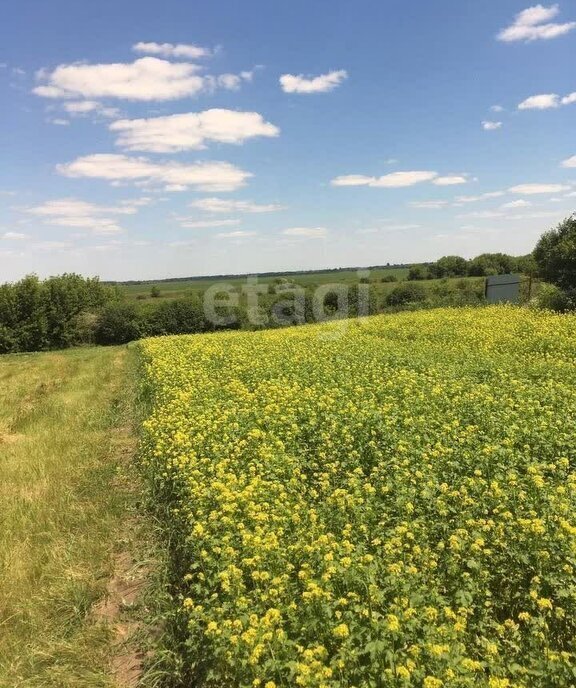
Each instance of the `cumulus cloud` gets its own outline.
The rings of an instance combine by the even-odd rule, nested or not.
[[[134,52],[152,55],[159,55],[163,57],[185,58],[190,59],[197,59],[211,56],[211,51],[205,48],[191,44],[178,44],[150,42],[139,42],[131,46]]]
[[[576,168],[576,155],[573,156],[562,161],[561,166],[567,168]]]
[[[184,62],[175,63],[154,57],[142,57],[131,63],[86,64],[80,63],[58,65],[53,71],[41,70],[37,76],[43,84],[33,89],[34,93],[42,97],[71,99],[80,97],[92,100],[99,98],[113,98],[137,101],[165,101],[194,96],[204,91],[209,91],[219,88],[235,90],[238,86],[238,81],[232,82],[226,74],[223,78],[197,74],[200,69],[196,64]]]
[[[365,186],[387,188],[398,188],[411,186],[423,182],[430,181],[438,177],[437,172],[431,171],[403,171],[392,173],[378,177],[373,177],[361,175],[347,175],[339,176],[331,180],[331,185],[336,186]]]
[[[280,76],[279,80],[282,90],[287,93],[295,93],[304,94],[326,92],[331,91],[341,84],[348,76],[346,70],[337,70],[314,77],[309,77],[302,75],[284,74]]]
[[[43,223],[51,225],[89,230],[101,234],[117,233],[122,231],[117,219],[117,215],[130,215],[137,212],[133,205],[103,206],[72,198],[66,198],[48,201],[41,205],[27,208],[26,212],[42,219]]]
[[[508,190],[512,193],[526,195],[532,195],[550,193],[558,193],[563,191],[570,190],[570,186],[559,184],[548,184],[531,183],[527,184],[515,185]]]
[[[499,129],[503,126],[501,121],[486,121],[486,120],[481,122],[482,127],[484,130],[491,131]]]
[[[497,36],[498,40],[506,42],[544,40],[552,39],[570,32],[576,27],[576,22],[558,23],[551,22],[559,13],[559,5],[555,4],[548,7],[538,4],[524,10],[517,14],[512,24],[501,31]]]
[[[316,239],[325,238],[329,231],[323,227],[293,227],[285,229],[282,233],[287,236],[301,238],[307,238]]]
[[[259,204],[249,201],[238,200],[210,197],[196,200],[188,204],[192,207],[210,213],[228,213],[232,212],[251,213],[265,213],[283,210],[286,207],[278,204]]]
[[[560,104],[560,97],[556,94],[538,94],[530,97],[521,102],[518,106],[518,110],[533,109],[541,109],[557,108]]]
[[[125,182],[161,185],[168,191],[181,191],[191,187],[200,191],[215,192],[236,190],[244,185],[251,174],[229,163],[208,161],[187,164],[174,162],[152,162],[148,158],[109,154],[94,154],[80,157],[72,162],[58,165],[56,170],[61,174],[68,177],[98,178],[113,182]]]
[[[279,128],[268,122],[258,112],[241,112],[225,109],[212,109],[196,113],[193,112],[145,119],[124,119],[113,122],[109,127],[111,131],[118,133],[117,145],[128,150],[167,153],[193,149],[205,149],[209,142],[240,144],[249,139],[257,137],[277,137],[280,132]]]
[[[576,102],[576,91],[563,97],[555,93],[534,95],[521,102],[518,106],[518,110],[535,109],[542,110],[556,108],[574,103]]]

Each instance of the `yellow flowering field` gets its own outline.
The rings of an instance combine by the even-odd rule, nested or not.
[[[165,508],[173,558],[175,617],[184,684],[215,687],[454,687],[525,688],[576,685],[576,317],[498,306],[480,309],[445,309],[251,333],[239,332],[148,339],[140,345],[153,406],[144,427],[142,459],[157,501]]]

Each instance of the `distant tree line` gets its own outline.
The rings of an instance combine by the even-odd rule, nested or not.
[[[421,280],[470,276],[475,277],[483,277],[493,275],[512,273],[518,273],[533,275],[537,273],[537,266],[534,256],[530,254],[520,257],[516,257],[502,253],[484,253],[470,260],[454,255],[444,256],[435,262],[426,264],[419,264],[411,266],[408,275],[408,280],[414,281]]]
[[[576,218],[572,216],[542,236],[532,254],[518,258],[501,253],[485,253],[470,260],[457,256],[445,256],[433,263],[411,266],[407,281],[401,281],[390,290],[380,284],[384,282],[397,282],[396,275],[384,275],[377,280],[364,276],[355,284],[340,285],[345,293],[344,302],[337,288],[331,290],[316,284],[298,285],[292,277],[279,276],[270,284],[260,284],[257,306],[242,289],[227,306],[218,306],[209,318],[206,308],[206,292],[196,292],[183,298],[163,299],[161,289],[154,284],[150,291],[151,301],[129,301],[120,287],[70,273],[42,280],[32,274],[15,283],[0,285],[0,354],[62,349],[85,344],[121,344],[147,336],[209,332],[220,329],[253,329],[301,324],[318,320],[318,291],[323,289],[321,308],[324,317],[337,318],[409,309],[481,304],[484,300],[484,276],[514,272],[537,276],[545,282],[534,301],[536,306],[562,311],[576,310]],[[290,308],[290,294],[296,292],[300,295],[299,308]]]

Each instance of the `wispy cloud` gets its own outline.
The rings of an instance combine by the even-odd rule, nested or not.
[[[313,77],[302,75],[284,74],[280,76],[279,80],[282,90],[287,93],[297,93],[301,94],[320,93],[331,91],[341,84],[348,76],[346,70],[339,70]]]
[[[401,171],[392,173],[378,177],[373,177],[362,175],[347,175],[339,176],[331,180],[331,185],[336,186],[365,186],[383,188],[399,188],[411,186],[420,183],[430,181],[438,177],[438,173],[434,171],[427,171],[417,170],[415,171]]]
[[[132,46],[133,51],[140,53],[152,55],[159,55],[163,57],[168,57],[194,59],[209,57],[212,55],[212,51],[206,48],[190,44],[178,44],[150,42],[138,42]]]
[[[292,227],[283,230],[282,234],[287,236],[300,238],[321,239],[326,237],[328,233],[327,229],[323,227]]]
[[[83,229],[102,234],[111,234],[121,232],[122,228],[118,223],[117,215],[131,215],[137,212],[136,208],[132,205],[104,206],[72,198],[66,198],[48,201],[41,205],[24,209],[29,214],[40,218],[46,224],[64,227]]]
[[[529,183],[514,186],[509,189],[511,193],[527,195],[531,195],[553,193],[559,193],[570,189],[572,187],[561,184],[537,183]]]
[[[481,124],[483,129],[489,131],[493,131],[501,128],[502,126],[502,122],[500,121],[491,121],[485,120],[481,122]]]
[[[218,198],[214,197],[209,197],[196,200],[190,203],[190,207],[211,213],[228,213],[232,212],[249,213],[266,213],[284,210],[286,207],[279,204],[260,204],[250,201]]]

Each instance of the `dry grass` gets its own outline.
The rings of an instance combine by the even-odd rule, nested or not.
[[[78,688],[116,685],[110,670],[115,639],[112,625],[92,612],[93,606],[106,596],[117,558],[126,543],[125,526],[135,500],[134,492],[121,477],[135,444],[129,409],[130,380],[128,355],[126,348],[103,348],[0,358],[0,615],[0,685],[12,688],[46,686]]]

